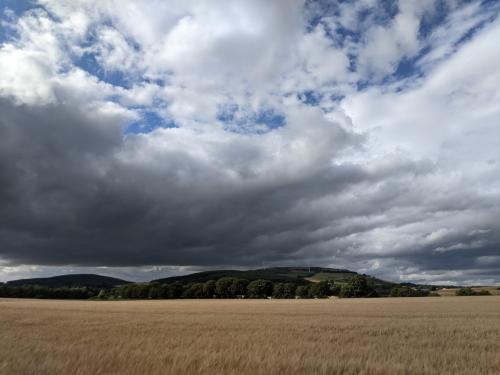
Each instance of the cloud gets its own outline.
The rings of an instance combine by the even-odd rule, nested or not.
[[[498,108],[500,74],[496,62],[500,56],[492,44],[500,30],[494,6],[473,3],[442,8],[435,1],[382,3],[367,1],[337,5],[318,2],[223,2],[209,5],[197,2],[118,2],[42,1],[27,12],[4,17],[14,35],[3,40],[0,50],[0,240],[0,278],[106,267],[105,273],[145,280],[148,273],[181,272],[200,267],[312,264],[348,267],[391,279],[410,281],[490,283],[498,280],[499,215],[500,211]]]

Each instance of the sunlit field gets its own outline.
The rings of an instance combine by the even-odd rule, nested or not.
[[[0,299],[0,374],[289,374],[500,374],[500,296],[483,297],[402,298],[305,300],[177,300],[155,301],[65,301]]]

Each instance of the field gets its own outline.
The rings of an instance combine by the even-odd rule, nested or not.
[[[239,374],[468,374],[500,374],[500,296],[486,297],[467,297],[319,300],[177,300],[155,301],[64,301],[0,299],[0,374]]]

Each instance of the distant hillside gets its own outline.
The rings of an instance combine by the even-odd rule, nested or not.
[[[51,287],[55,288],[60,287],[84,287],[105,288],[109,288],[124,284],[130,283],[130,282],[116,278],[92,274],[72,274],[70,275],[65,275],[43,278],[20,279],[6,282],[6,286],[11,286],[36,285]]]
[[[177,276],[153,280],[151,282],[164,284],[178,282],[183,284],[196,283],[201,283],[211,280],[215,280],[225,277],[234,277],[244,279],[251,281],[259,279],[263,279],[275,282],[291,282],[297,284],[304,284],[328,280],[335,281],[336,284],[341,284],[346,282],[358,273],[345,269],[339,269],[315,267],[275,267],[273,268],[268,268],[249,270],[218,270],[199,272],[181,276]],[[92,274],[72,274],[43,278],[21,279],[7,282],[5,286],[40,285],[54,288],[61,287],[81,287],[104,288],[112,288],[119,285],[130,284],[130,282],[116,278]],[[369,284],[376,289],[379,294],[384,295],[388,294],[391,288],[397,284],[367,276]]]
[[[317,267],[276,267],[274,268],[268,268],[242,271],[240,270],[221,270],[207,271],[172,277],[153,280],[153,282],[165,283],[178,282],[184,283],[197,282],[205,282],[209,280],[215,280],[224,277],[236,277],[246,279],[250,281],[258,279],[264,279],[276,282],[290,282],[299,283],[316,282],[326,280],[332,280],[340,282],[346,281],[358,273],[344,269],[323,268]],[[371,283],[378,289],[383,289],[390,288],[396,284],[371,277],[368,277]]]

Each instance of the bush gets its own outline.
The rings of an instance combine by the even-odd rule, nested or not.
[[[459,296],[482,296],[491,295],[491,294],[488,290],[484,290],[484,289],[477,292],[471,288],[469,287],[465,287],[467,288],[461,288],[456,291],[456,295]]]
[[[483,296],[487,296],[491,295],[490,291],[486,290],[485,291],[484,289],[479,291],[478,290],[477,295]]]
[[[458,296],[469,296],[476,295],[476,293],[473,289],[469,288],[460,288],[454,293]]]

